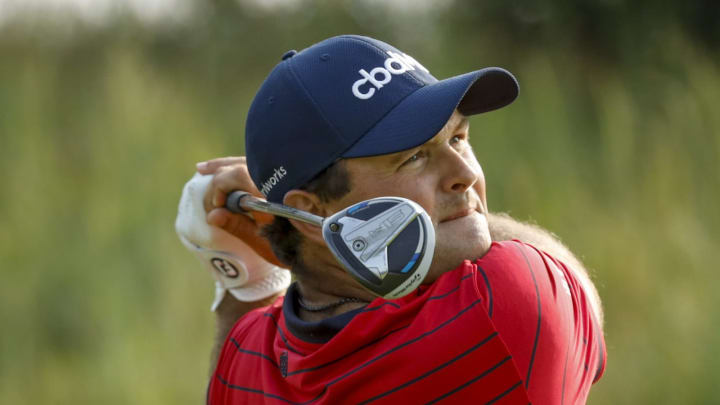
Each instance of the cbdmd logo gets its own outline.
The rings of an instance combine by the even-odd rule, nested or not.
[[[266,181],[262,183],[261,193],[266,196],[272,189],[281,179],[287,175],[286,168],[285,170],[283,166],[279,166],[281,167],[275,169],[273,175],[269,177]]]
[[[397,75],[402,74],[408,71],[412,71],[418,68],[429,74],[429,71],[413,58],[405,53],[398,53],[391,51],[385,52],[391,56],[384,61],[383,67],[375,67],[369,72],[363,69],[358,70],[360,74],[363,78],[356,81],[352,86],[352,91],[354,96],[363,100],[371,98],[377,91],[392,80],[392,75]]]

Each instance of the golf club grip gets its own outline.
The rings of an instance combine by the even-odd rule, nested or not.
[[[319,216],[280,204],[273,203],[253,196],[249,193],[242,191],[233,191],[228,196],[226,202],[226,208],[232,212],[239,213],[246,213],[250,211],[259,211],[286,218],[295,219],[318,226],[322,226],[323,218]]]

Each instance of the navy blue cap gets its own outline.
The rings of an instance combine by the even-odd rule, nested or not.
[[[286,192],[305,184],[338,159],[386,154],[404,150],[423,144],[442,129],[456,108],[465,115],[477,114],[500,108],[510,103],[517,97],[519,89],[516,79],[506,70],[494,66],[439,81],[424,67],[412,57],[383,42],[368,37],[345,35],[325,40],[299,52],[288,51],[262,84],[249,110],[246,126],[246,150],[249,172],[255,184],[269,201],[282,202]]]

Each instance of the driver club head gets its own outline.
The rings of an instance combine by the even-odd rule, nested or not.
[[[332,253],[348,272],[366,288],[382,297],[389,299],[399,298],[412,292],[421,284],[428,272],[432,261],[435,245],[435,231],[429,216],[420,205],[410,200],[398,197],[381,197],[364,201],[342,210],[323,220],[322,229],[323,237]]]

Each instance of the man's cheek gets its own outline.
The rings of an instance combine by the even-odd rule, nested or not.
[[[477,196],[486,208],[486,185],[484,175],[481,168],[480,170],[479,168],[478,177],[472,188],[476,192]]]

